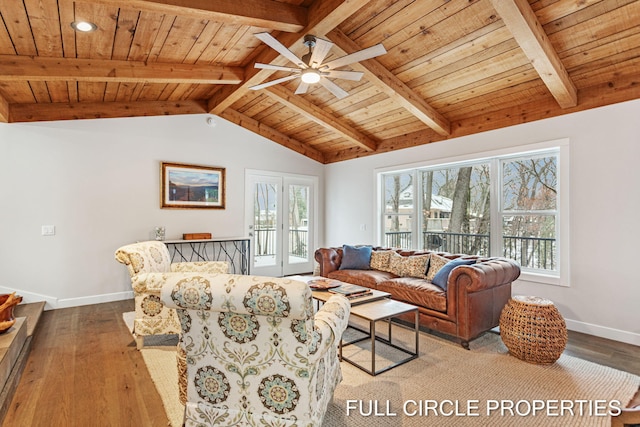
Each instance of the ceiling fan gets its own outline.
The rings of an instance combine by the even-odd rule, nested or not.
[[[323,62],[333,46],[332,42],[310,35],[305,35],[303,43],[310,51],[300,58],[267,32],[255,34],[256,37],[275,50],[297,66],[297,68],[260,63],[255,63],[255,68],[292,72],[291,75],[250,87],[250,89],[257,90],[295,79],[300,77],[300,82],[295,92],[297,95],[306,93],[310,85],[319,83],[340,100],[349,94],[331,80],[331,78],[359,81],[364,73],[356,71],[337,70],[337,68],[368,59],[387,53],[383,45],[379,44],[370,47],[324,63]]]

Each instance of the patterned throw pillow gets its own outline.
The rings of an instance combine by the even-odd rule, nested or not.
[[[384,270],[394,274],[401,277],[404,275],[404,263],[403,261],[404,257],[396,253],[392,253],[390,257],[388,270]]]
[[[444,265],[450,261],[450,259],[440,256],[436,254],[431,254],[430,262],[428,271],[426,277],[427,280],[432,281],[437,273]]]
[[[382,271],[388,271],[389,267],[390,258],[394,251],[390,250],[380,250],[378,251],[372,251],[371,259],[370,264],[371,269]]]
[[[424,279],[427,277],[426,273],[430,258],[430,254],[423,255],[419,255],[404,257],[403,263],[404,265],[403,276],[422,278]]]

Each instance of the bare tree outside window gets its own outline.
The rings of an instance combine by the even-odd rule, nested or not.
[[[412,220],[415,219],[413,192],[413,173],[399,173],[395,174],[385,175],[384,180],[384,201],[385,205],[384,214],[384,221],[385,245],[392,247],[412,248]]]
[[[518,157],[504,157],[470,163],[383,174],[384,195],[383,230],[386,245],[406,248],[431,250],[487,256],[504,256],[518,261],[524,269],[556,274],[559,268],[557,248],[558,220],[560,214],[558,207],[558,151],[554,150],[542,153],[524,154]],[[492,194],[491,188],[501,188],[499,194]],[[492,213],[500,220],[491,222]]]
[[[290,209],[289,216],[289,250],[291,255],[304,259],[308,258],[308,214],[309,192],[309,187],[305,185],[291,185],[289,188],[289,205]]]
[[[557,201],[557,156],[544,156],[513,160],[502,161],[502,205],[503,241],[505,255],[517,259],[523,267],[527,267],[546,270],[554,270],[558,268],[555,262],[557,258],[556,231]]]
[[[489,255],[489,238],[488,229],[490,222],[490,168],[488,163],[481,163],[476,165],[424,171],[421,175],[423,184],[422,189],[423,210],[422,215],[423,247],[427,249],[472,254]]]
[[[277,199],[277,189],[275,185],[267,183],[257,183],[254,193],[255,197],[254,206],[254,224],[256,236],[255,242],[256,248],[256,255],[274,255],[276,246],[275,235],[275,226],[277,215],[276,209]]]

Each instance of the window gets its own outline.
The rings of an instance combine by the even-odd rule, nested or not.
[[[567,141],[552,141],[540,149],[517,153],[497,153],[489,158],[420,166],[400,171],[379,172],[382,199],[380,228],[381,232],[380,244],[386,246],[470,254],[485,256],[502,256],[519,261],[524,276],[529,275],[528,279],[547,283],[560,284],[561,270],[566,270],[568,255],[565,246],[559,244],[563,235],[568,240],[566,230],[561,233],[562,211],[559,193],[561,178],[561,147],[569,145]]]
[[[557,271],[557,261],[558,257],[556,241],[558,220],[557,197],[557,155],[552,153],[539,156],[527,156],[500,161],[501,179],[501,206],[502,254],[506,257],[517,260],[524,270],[536,270],[553,273]]]
[[[384,212],[383,231],[385,238],[385,245],[396,247],[402,247],[409,248],[413,247],[412,240],[413,231],[411,219],[415,217],[414,207],[413,186],[414,178],[412,173],[393,173],[384,175]]]

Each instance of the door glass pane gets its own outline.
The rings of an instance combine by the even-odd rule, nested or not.
[[[503,215],[503,255],[507,258],[513,259],[519,262],[523,268],[528,268],[552,271],[557,270],[556,226],[554,215]]]
[[[277,219],[277,186],[273,183],[259,182],[254,185],[254,241],[255,259],[254,266],[258,267],[271,266],[276,264],[277,243],[277,235],[276,231]]]
[[[302,263],[309,262],[309,217],[308,213],[310,192],[309,186],[303,185],[289,185],[289,192],[289,264]]]

